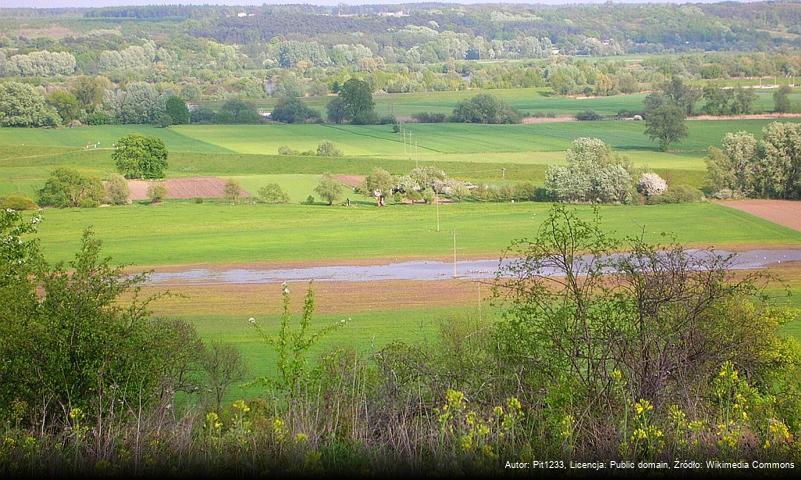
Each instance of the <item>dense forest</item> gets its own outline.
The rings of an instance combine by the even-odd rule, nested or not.
[[[391,93],[489,88],[550,87],[558,94],[607,95],[640,91],[673,75],[702,79],[795,76],[801,69],[797,48],[801,46],[801,5],[791,2],[732,4],[529,6],[415,4],[411,5],[318,7],[305,5],[246,7],[161,6],[84,9],[4,9],[0,24],[0,74],[52,90],[66,84],[73,76],[103,75],[116,84],[142,80],[192,101],[247,97],[324,95],[337,92],[337,87],[353,76],[369,82],[374,91]]]

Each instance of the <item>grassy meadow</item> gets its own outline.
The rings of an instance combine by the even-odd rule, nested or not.
[[[547,165],[563,162],[564,151],[573,139],[582,136],[598,137],[609,143],[637,167],[653,169],[675,184],[683,183],[703,187],[705,166],[703,158],[709,145],[718,145],[725,132],[745,130],[757,134],[769,120],[739,120],[735,121],[695,121],[690,123],[690,136],[667,153],[657,151],[654,143],[643,134],[643,122],[625,121],[572,122],[521,125],[407,124],[404,134],[393,133],[390,126],[292,125],[195,125],[164,128],[130,125],[50,129],[0,129],[0,195],[19,193],[33,197],[53,168],[67,166],[101,177],[115,171],[111,156],[113,143],[127,133],[135,132],[162,137],[171,152],[167,177],[204,175],[245,177],[243,186],[250,191],[277,179],[290,193],[292,201],[303,199],[311,192],[312,177],[269,177],[275,175],[318,175],[325,173],[365,175],[378,166],[402,175],[418,164],[435,165],[455,177],[479,183],[502,183],[506,181],[527,181],[542,183]],[[299,151],[314,150],[322,140],[333,141],[345,156],[341,157],[278,156],[278,148],[284,145]]]
[[[452,231],[457,233],[457,255],[495,257],[513,240],[533,235],[551,207],[543,203],[473,203],[447,204],[439,207],[440,231],[436,231],[436,207],[424,205],[399,205],[380,209],[366,205],[343,206],[305,205],[231,205],[216,203],[167,202],[162,204],[84,209],[46,210],[40,230],[41,244],[51,260],[65,260],[76,250],[82,230],[91,226],[105,244],[105,252],[120,262],[141,265],[234,263],[284,261],[309,261],[429,257],[448,257],[453,252]],[[801,245],[801,233],[726,207],[708,203],[672,205],[599,207],[605,229],[623,236],[643,233],[648,240],[663,241],[662,233],[674,234],[677,241],[694,245],[730,247],[741,245]],[[592,207],[576,207],[583,218],[592,217]]]
[[[398,117],[408,117],[416,113],[426,112],[450,114],[457,102],[468,99],[480,92],[489,93],[502,99],[508,104],[525,113],[536,114],[574,115],[579,112],[592,110],[602,115],[615,115],[622,110],[631,111],[641,111],[645,94],[640,93],[602,97],[566,97],[555,95],[550,88],[537,88],[495,89],[481,91],[476,89],[456,91],[405,93],[375,95],[376,112],[380,115],[394,115]],[[773,111],[772,89],[761,89],[756,91],[755,111],[759,113]],[[326,105],[332,96],[315,96],[303,98],[308,105],[324,114]],[[747,79],[742,81],[734,80],[719,83],[726,86],[760,86],[758,79]],[[269,109],[273,107],[277,99],[271,98],[254,101],[260,108]],[[801,93],[794,93],[791,97],[795,101],[801,100]],[[213,102],[208,106],[219,107],[223,102]],[[708,82],[699,82],[698,86],[704,87]]]
[[[50,129],[0,129],[0,195],[18,193],[34,197],[53,168],[70,167],[101,178],[113,172],[112,145],[125,134],[135,132],[162,137],[170,151],[167,177],[216,176],[235,179],[251,194],[268,183],[279,183],[290,196],[290,205],[232,205],[219,201],[167,201],[160,204],[84,209],[46,209],[40,227],[41,246],[50,261],[68,260],[77,249],[82,231],[91,226],[115,262],[157,268],[172,265],[317,262],[390,261],[415,258],[451,258],[455,231],[457,257],[496,258],[512,240],[532,235],[545,217],[550,205],[535,203],[464,203],[440,205],[437,232],[437,207],[422,205],[394,205],[381,209],[345,190],[353,206],[299,205],[314,189],[321,174],[366,175],[377,166],[402,175],[418,165],[435,165],[452,176],[477,183],[543,182],[547,166],[564,162],[564,151],[573,139],[583,136],[601,137],[638,167],[653,169],[672,183],[703,187],[707,147],[718,144],[726,132],[745,130],[757,134],[769,120],[690,121],[690,136],[665,154],[643,134],[644,123],[632,121],[567,122],[518,125],[405,124],[405,136],[392,132],[391,126],[293,125],[194,125],[165,128],[131,125]],[[651,241],[677,241],[690,245],[729,248],[801,246],[801,233],[717,204],[697,204],[599,207],[605,229],[620,236],[641,234]],[[368,353],[394,340],[430,341],[443,321],[477,317],[477,295],[442,305],[422,299],[418,304],[375,303],[365,307],[347,296],[336,305],[325,299],[314,322],[320,326],[346,318],[348,322],[313,350],[316,356],[336,346],[349,346]],[[190,320],[204,338],[236,343],[252,367],[250,380],[271,374],[272,358],[247,319],[253,316],[270,332],[278,326],[277,308],[254,305],[248,296],[258,295],[242,289],[235,300],[222,298],[223,293],[202,295],[205,308],[192,301],[156,313]],[[642,106],[642,95],[585,99],[558,98],[535,88],[493,92],[524,111],[553,111],[563,115],[590,108],[606,115]],[[403,115],[419,111],[449,112],[455,102],[476,92],[451,92],[442,94],[411,94],[376,98],[379,112]],[[276,153],[283,144],[298,151],[313,150],[323,140],[333,141],[344,153],[343,157],[281,156]],[[415,294],[398,289],[390,283],[360,292],[361,298],[415,298]],[[281,293],[275,285],[258,292],[274,303]],[[785,327],[785,333],[801,336],[801,321]],[[589,219],[594,212],[590,206],[578,206],[579,216]],[[300,303],[303,285],[293,285],[293,302]],[[760,92],[760,108],[767,108],[767,93]],[[485,306],[484,321],[498,314]],[[793,291],[801,292],[801,280],[791,284]],[[239,388],[230,394],[232,398],[247,392]],[[801,305],[798,294],[789,301]]]

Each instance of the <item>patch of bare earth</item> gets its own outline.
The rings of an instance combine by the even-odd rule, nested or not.
[[[801,231],[801,201],[779,200],[736,200],[732,201],[718,202],[722,205],[752,214],[778,224]]]
[[[687,120],[699,121],[730,120],[768,120],[772,119],[776,120],[787,119],[801,118],[801,114],[791,113],[766,113],[762,114],[752,114],[730,115],[722,115],[718,116],[708,115],[700,115],[688,117]]]
[[[357,187],[363,183],[365,179],[365,176],[359,175],[338,175],[334,178],[341,183],[351,187]]]
[[[551,123],[555,123],[570,122],[577,121],[574,116],[558,116],[554,117],[525,117],[521,120],[523,124],[534,124]]]
[[[215,198],[220,198],[224,197],[224,188],[227,180],[217,177],[188,177],[163,180],[129,180],[130,200],[143,200],[147,199],[147,192],[150,187],[155,184],[163,184],[167,190],[167,198],[172,199]],[[251,196],[249,193],[243,190],[241,195],[245,197]]]

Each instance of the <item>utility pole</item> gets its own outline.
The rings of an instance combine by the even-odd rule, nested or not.
[[[453,278],[457,278],[457,260],[456,239],[456,232],[454,228],[453,233]]]
[[[479,319],[480,323],[482,320],[482,303],[481,288],[481,284],[482,283],[478,282],[478,299]]]
[[[440,226],[439,205],[439,199],[438,195],[435,195],[436,209],[436,219],[437,223],[436,230],[438,232],[440,232]]]
[[[502,179],[505,180],[505,176],[506,168],[502,168],[501,171],[502,169]]]

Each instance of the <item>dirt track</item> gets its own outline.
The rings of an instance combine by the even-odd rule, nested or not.
[[[749,213],[778,224],[801,231],[801,201],[777,200],[738,200],[732,201],[718,202],[722,205]]]

